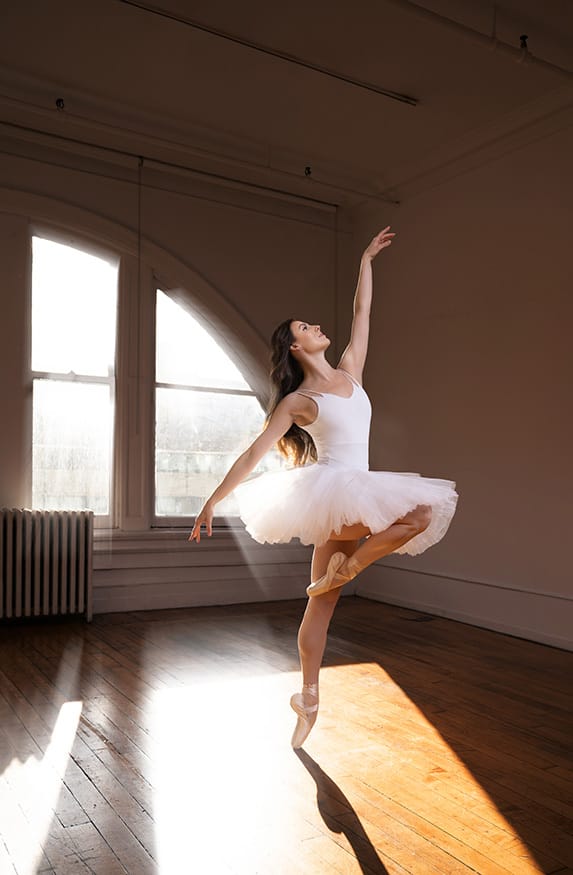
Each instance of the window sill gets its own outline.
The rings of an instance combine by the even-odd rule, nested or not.
[[[142,530],[124,530],[117,528],[100,528],[94,529],[94,543],[102,542],[149,541],[157,542],[166,541],[187,541],[192,527],[192,523],[179,526],[160,526]],[[207,542],[215,540],[234,540],[238,537],[244,536],[251,540],[242,524],[235,525],[213,525],[212,536],[210,537],[203,531],[201,537],[201,542]]]
[[[261,544],[253,539],[246,531],[243,525],[231,526],[213,526],[212,537],[202,534],[200,545],[188,541],[190,529],[189,525],[175,528],[153,528],[143,531],[128,531],[116,529],[100,529],[94,532],[94,554],[100,557],[111,554],[184,554],[197,557],[218,552],[226,553],[238,551],[241,556],[250,560],[269,562],[306,561],[312,548],[294,540],[287,544]]]

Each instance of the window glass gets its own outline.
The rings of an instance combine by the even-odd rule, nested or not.
[[[108,514],[110,477],[112,416],[113,411],[110,399],[110,386],[103,384],[85,384],[67,381],[35,379],[33,385],[33,505],[37,509],[70,510],[92,509],[96,514]]]
[[[249,386],[238,369],[217,343],[190,313],[159,290],[157,294],[157,344],[156,377],[158,382],[217,388],[243,389],[250,390]]]
[[[105,260],[69,246],[38,237],[33,237],[32,284],[32,370],[107,376],[114,363],[117,289],[117,268]]]
[[[234,364],[192,316],[158,290],[157,300],[157,382],[172,385],[156,387],[155,495],[156,514],[162,516],[194,516],[240,454],[263,429],[265,415],[256,397]],[[274,449],[265,456],[254,472],[260,472],[281,467],[284,461]],[[239,509],[232,493],[216,506],[216,514],[236,515]],[[197,390],[188,386],[205,387]]]
[[[100,516],[110,514],[113,421],[114,375],[117,293],[117,268],[105,260],[69,246],[38,237],[32,237],[32,342],[33,414],[32,491],[33,507],[39,509],[90,509]]]

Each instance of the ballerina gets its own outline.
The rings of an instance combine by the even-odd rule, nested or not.
[[[372,408],[361,382],[367,353],[372,295],[372,262],[380,251],[390,246],[396,234],[387,226],[370,241],[361,258],[350,339],[336,367],[332,367],[324,355],[331,342],[318,325],[295,319],[284,320],[273,332],[271,380],[274,392],[263,431],[238,458],[197,515],[189,539],[199,543],[203,524],[210,537],[215,505],[234,490],[239,506],[239,513],[251,537],[262,543],[288,542],[293,538],[314,545],[307,604],[297,637],[302,676],[302,690],[292,695],[289,703],[298,716],[290,745],[301,748],[317,719],[319,674],[330,621],[343,586],[376,560],[391,553],[420,554],[442,538],[450,525],[458,500],[455,481],[424,476],[414,472],[369,471],[368,446]],[[292,467],[247,478],[266,453],[274,446],[293,463]]]

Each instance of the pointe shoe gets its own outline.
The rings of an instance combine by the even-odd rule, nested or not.
[[[291,696],[290,704],[294,711],[297,713],[298,717],[291,741],[292,748],[300,748],[308,736],[316,720],[316,713],[318,710],[318,701],[311,705],[305,705],[302,693],[296,693]],[[318,697],[318,684],[303,684],[303,689],[307,689],[310,693]]]
[[[328,564],[326,573],[320,578],[306,588],[306,593],[310,597],[322,594],[330,590],[341,586],[356,576],[358,569],[353,569],[349,558],[344,552],[336,552],[331,557]],[[338,570],[346,560],[348,559],[347,570],[343,573]]]

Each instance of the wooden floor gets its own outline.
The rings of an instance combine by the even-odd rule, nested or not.
[[[302,752],[289,747],[295,716],[287,702],[300,681],[295,635],[306,602],[298,601],[97,616],[91,626],[78,621],[0,628],[0,873],[161,873],[165,875],[372,873],[520,875],[573,872],[573,726],[570,682],[573,653],[357,597],[340,600],[332,622],[321,680],[319,718]]]

